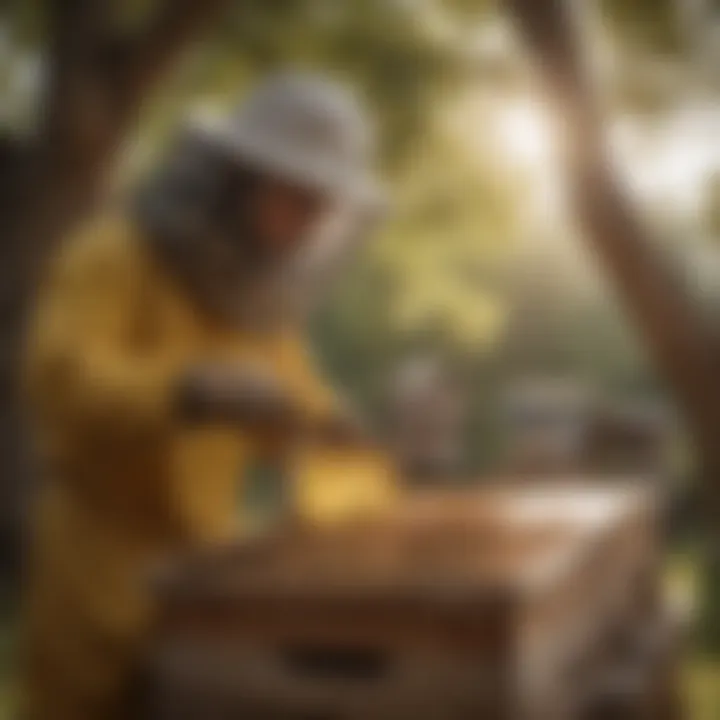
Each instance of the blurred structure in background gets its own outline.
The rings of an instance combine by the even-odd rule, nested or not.
[[[400,364],[393,376],[388,398],[390,431],[390,443],[401,468],[404,479],[414,485],[434,484],[445,482],[459,474],[463,469],[467,408],[460,381],[439,358],[430,356],[416,356],[408,358]]]
[[[629,475],[649,478],[667,488],[669,470],[671,444],[676,428],[667,410],[657,404],[627,401],[611,403],[606,401],[595,408],[588,432],[586,454],[588,469],[606,475]]]
[[[507,441],[503,466],[507,472],[532,475],[577,474],[629,477],[645,477],[657,484],[667,477],[670,443],[675,429],[667,412],[659,404],[633,400],[622,401],[599,396],[579,380],[544,378],[523,379],[507,387],[504,405]]]
[[[504,414],[507,427],[507,444],[504,468],[512,474],[547,476],[560,473],[569,474],[585,470],[587,441],[591,423],[592,397],[588,390],[579,381],[552,379],[533,378],[519,381],[509,386],[506,392]]]

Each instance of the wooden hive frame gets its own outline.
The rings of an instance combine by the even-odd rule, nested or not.
[[[642,594],[648,607],[654,603],[654,511],[645,491],[637,489],[557,489],[536,490],[487,490],[463,497],[432,494],[412,500],[393,517],[330,531],[290,531],[283,535],[242,544],[188,563],[165,583],[157,668],[166,707],[173,688],[184,688],[183,715],[165,713],[162,718],[226,717],[220,713],[192,714],[192,701],[253,707],[251,717],[330,720],[364,718],[490,718],[563,717],[579,701],[576,696],[605,636],[649,609],[637,607]]]

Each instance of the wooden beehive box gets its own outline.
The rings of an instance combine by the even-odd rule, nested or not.
[[[629,487],[576,487],[572,483],[543,488],[496,488],[452,494],[429,493],[413,497],[390,517],[326,531],[295,529],[277,537],[254,540],[182,563],[163,581],[162,614],[153,669],[155,716],[162,720],[238,718],[304,720],[555,718],[572,717],[573,708],[606,638],[651,610],[655,602],[655,511],[647,491]]]

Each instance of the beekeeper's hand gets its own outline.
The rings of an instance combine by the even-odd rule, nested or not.
[[[345,449],[368,449],[375,446],[376,442],[365,423],[354,409],[346,405],[341,405],[335,411],[317,423],[313,436],[318,443],[334,448]]]
[[[304,422],[301,410],[271,372],[255,366],[210,364],[193,368],[182,381],[178,390],[176,404],[178,415],[184,420],[191,423],[224,423],[252,430],[276,432],[300,432]]]

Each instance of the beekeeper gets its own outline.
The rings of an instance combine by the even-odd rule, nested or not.
[[[382,198],[371,173],[373,150],[371,131],[355,99],[343,88],[313,76],[289,73],[272,78],[254,90],[228,122],[195,124],[185,128],[160,167],[125,208],[90,221],[52,263],[42,289],[28,343],[26,380],[43,475],[36,502],[28,574],[22,703],[24,720],[85,720],[133,717],[132,688],[153,612],[146,578],[151,567],[169,553],[223,541],[237,532],[238,479],[253,461],[305,427],[325,428],[330,438],[354,432],[309,361],[301,331],[308,300],[377,217]]]

